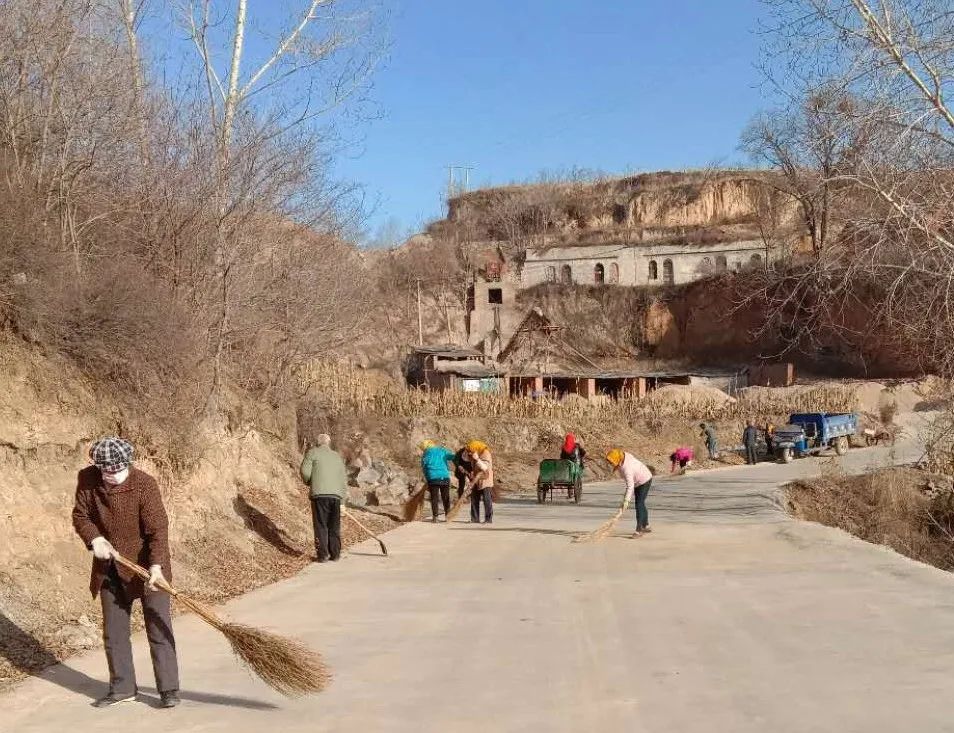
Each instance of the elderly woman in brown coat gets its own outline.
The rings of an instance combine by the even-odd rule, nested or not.
[[[104,643],[110,676],[109,694],[94,703],[97,708],[136,699],[137,689],[130,636],[130,615],[133,602],[137,599],[141,601],[157,687],[163,707],[175,707],[179,701],[178,665],[171,621],[169,595],[158,591],[155,584],[162,579],[171,580],[167,517],[156,480],[133,466],[133,447],[120,437],[105,437],[92,445],[89,456],[93,464],[79,472],[72,519],[75,530],[93,555],[90,589],[93,597],[100,596],[103,611]],[[126,569],[111,561],[117,553],[150,569],[150,579],[145,583]]]

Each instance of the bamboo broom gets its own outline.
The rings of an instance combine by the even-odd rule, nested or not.
[[[300,642],[252,627],[222,620],[208,607],[175,589],[162,579],[157,583],[158,587],[224,635],[241,661],[269,686],[285,696],[294,697],[322,691],[331,680],[331,674],[320,655]],[[113,560],[145,580],[150,578],[149,571],[116,553]]]
[[[468,500],[472,492],[474,482],[470,481],[466,485],[464,490],[460,496],[446,513],[445,520],[446,523],[450,523],[457,515],[466,501]]]
[[[629,506],[630,501],[627,497],[623,502],[613,517],[605,522],[596,529],[591,532],[575,537],[571,542],[578,543],[596,542],[608,536],[612,531]]]
[[[416,518],[419,511],[423,503],[427,489],[426,481],[416,492],[409,497],[402,507],[402,517],[404,522],[413,522]]]
[[[388,550],[385,544],[376,534],[363,524],[355,517],[346,508],[342,507],[342,513],[363,531],[372,538],[377,541],[384,556],[388,556]]]

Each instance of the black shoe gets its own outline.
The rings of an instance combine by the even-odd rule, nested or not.
[[[492,518],[484,521],[485,524],[492,524],[493,522]]]
[[[95,701],[92,706],[96,708],[105,708],[120,703],[137,701],[137,692],[132,693],[131,695],[122,695],[110,691],[106,696]]]
[[[181,701],[177,691],[169,691],[160,693],[160,708],[173,708],[179,705]]]

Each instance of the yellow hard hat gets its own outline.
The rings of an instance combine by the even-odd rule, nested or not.
[[[609,463],[615,467],[617,467],[623,462],[624,458],[624,453],[621,449],[614,448],[606,453],[606,458],[609,462]]]
[[[468,451],[474,454],[479,454],[489,449],[488,448],[487,444],[479,440],[472,440],[467,443],[466,447]]]
[[[423,451],[427,450],[427,449],[436,445],[435,441],[428,439],[424,439],[419,445],[419,449]]]

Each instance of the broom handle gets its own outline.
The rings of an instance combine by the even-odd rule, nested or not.
[[[217,629],[221,629],[224,624],[212,611],[200,603],[176,590],[162,577],[156,582],[156,586],[186,606],[208,623]],[[149,580],[150,576],[149,571],[119,554],[115,553],[113,557],[114,562],[126,568],[144,580]]]
[[[342,507],[342,513],[367,534],[374,539],[378,539],[376,534],[367,527],[360,522],[354,515],[349,512],[346,508]]]

